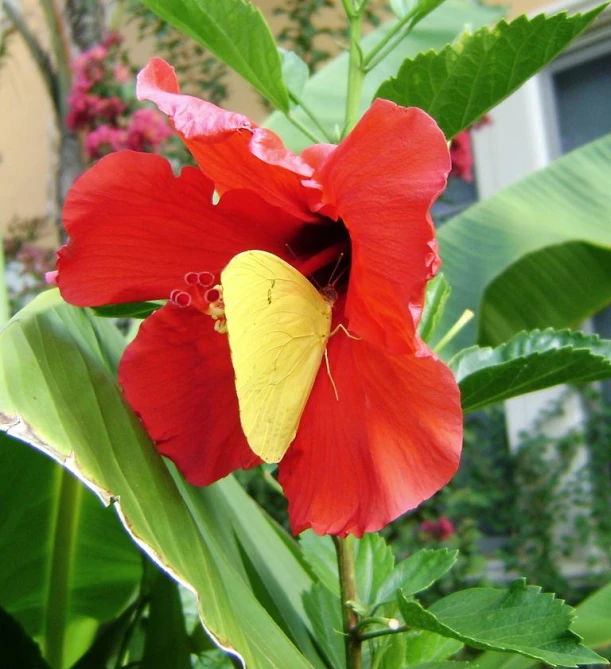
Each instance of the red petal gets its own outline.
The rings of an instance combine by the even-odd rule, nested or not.
[[[298,229],[299,221],[267,204],[251,191],[228,192],[217,206],[212,203],[213,185],[198,169],[188,167],[176,178],[167,160],[155,155],[125,151],[112,154],[102,159],[75,183],[68,196],[64,210],[64,224],[71,240],[58,254],[58,283],[65,299],[78,306],[98,305],[169,297],[172,290],[182,286],[184,274],[191,271],[209,271],[217,275],[233,255],[249,248],[261,248],[280,255],[286,253],[285,244]]]
[[[415,507],[445,485],[457,470],[462,440],[462,417],[458,389],[451,371],[435,357],[391,356],[364,341],[353,341],[340,331],[331,339],[328,347],[330,367],[340,397],[337,402],[324,365],[318,375],[299,427],[297,438],[280,464],[280,481],[289,500],[289,514],[293,530],[296,535],[309,527],[319,534],[358,535],[380,529],[406,511]]]
[[[151,100],[168,116],[205,174],[213,180],[216,189],[220,194],[233,189],[246,189],[255,191],[269,203],[306,220],[313,220],[317,217],[308,208],[309,188],[303,186],[301,182],[313,174],[313,168],[298,156],[286,149],[278,136],[270,130],[260,128],[252,121],[243,115],[226,111],[210,103],[188,95],[181,95],[174,69],[162,59],[153,58],[138,76],[137,93],[139,100]]]
[[[250,468],[261,462],[249,448],[241,430],[227,336],[216,333],[212,319],[193,309],[183,309],[169,303],[144,322],[136,338],[128,347],[120,363],[119,378],[129,405],[138,413],[161,454],[171,458],[188,481],[196,485],[207,485],[240,468]]]
[[[323,187],[323,201],[334,207],[336,215],[346,223],[352,242],[352,260],[347,308],[351,330],[371,342],[386,346],[394,352],[414,352],[416,343],[413,337],[422,308],[426,283],[434,274],[439,264],[433,225],[429,213],[430,206],[444,188],[451,165],[445,138],[433,119],[420,109],[400,107],[388,101],[376,100],[352,132],[330,156],[317,176]]]

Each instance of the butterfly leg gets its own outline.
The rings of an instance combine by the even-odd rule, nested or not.
[[[344,325],[340,323],[330,332],[329,337],[333,336],[340,330],[342,330],[350,339],[357,340],[361,340],[361,338],[350,333]]]
[[[336,385],[333,378],[331,371],[330,366],[327,349],[325,348],[324,354],[326,367],[328,375],[334,391],[335,396],[337,401],[339,401],[339,396]]]

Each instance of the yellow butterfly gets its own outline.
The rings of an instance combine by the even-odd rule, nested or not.
[[[298,271],[280,258],[263,251],[246,251],[235,256],[224,269],[221,276],[227,330],[239,404],[241,425],[250,447],[264,462],[277,462],[281,460],[294,438],[323,357],[330,334],[332,314],[332,297],[325,297]]]

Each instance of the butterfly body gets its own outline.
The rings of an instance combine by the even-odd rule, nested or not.
[[[280,258],[263,251],[247,251],[234,257],[223,271],[221,277],[226,320],[240,412],[241,425],[251,449],[266,462],[279,462],[293,440],[325,352],[331,329],[332,301],[326,298],[298,271]]]

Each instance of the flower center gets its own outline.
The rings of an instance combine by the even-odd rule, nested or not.
[[[351,243],[348,231],[342,221],[332,221],[328,219],[321,223],[305,224],[287,246],[296,259],[295,266],[303,275],[308,277],[319,289],[329,287],[336,291],[336,295],[346,291],[348,283],[351,258]]]

